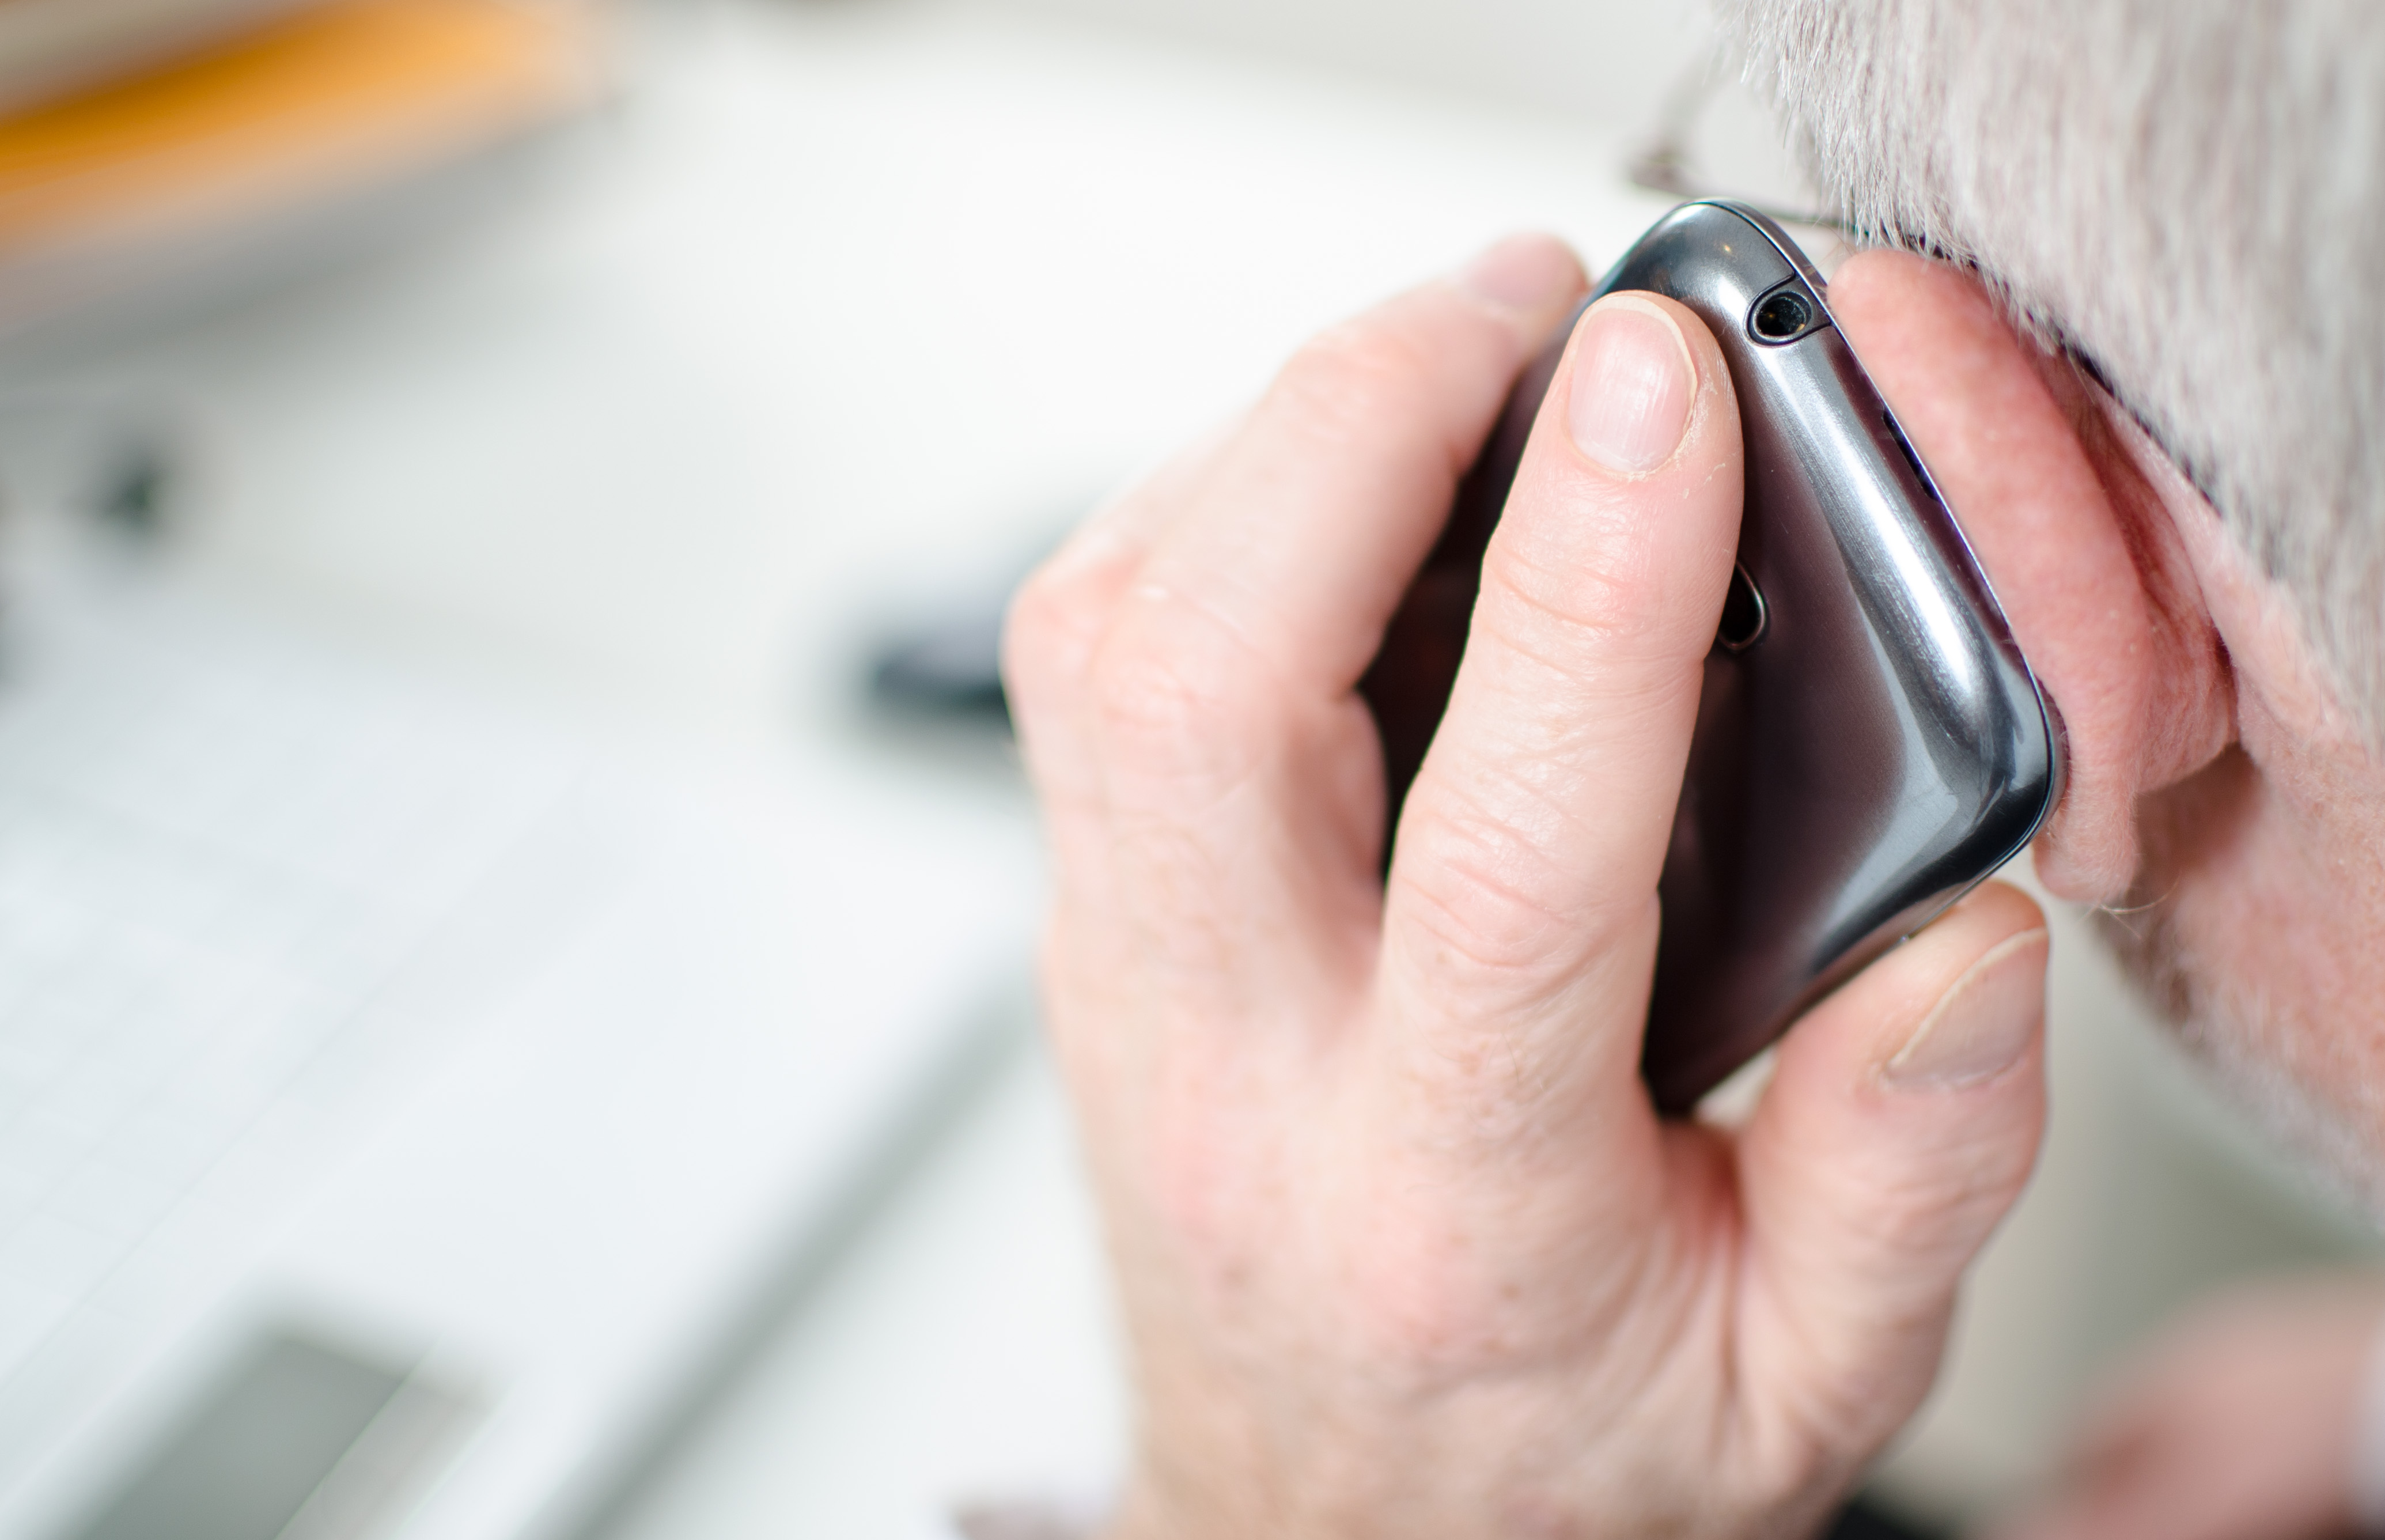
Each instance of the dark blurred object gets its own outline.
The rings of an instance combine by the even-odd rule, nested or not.
[[[990,607],[900,635],[878,650],[870,670],[869,694],[875,704],[902,714],[976,722],[1008,734],[1011,725],[1000,671],[1000,650],[1005,611],[1000,607]]]
[[[1001,672],[1002,639],[1011,595],[1060,541],[1057,535],[1036,545],[1025,556],[949,571],[922,595],[926,602],[905,602],[897,613],[912,619],[890,626],[868,653],[867,693],[870,706],[889,720],[912,724],[946,724],[979,735],[990,731],[1007,740],[1012,729]],[[1052,523],[1062,532],[1075,527],[1081,518],[1081,504],[1061,503],[1069,515]]]
[[[243,14],[250,25],[171,61],[0,116],[0,338],[160,285],[171,287],[246,259],[269,266],[306,234],[315,211],[368,207],[381,191],[402,188],[580,113],[605,91],[592,0],[325,0],[256,20],[262,3],[223,0],[208,12],[219,20]],[[6,18],[23,0],[0,4],[0,102],[9,101]],[[75,0],[105,8],[165,0]]]
[[[347,1535],[371,1528],[417,1488],[469,1414],[469,1401],[422,1383],[413,1371],[306,1333],[276,1333],[257,1342],[144,1457],[124,1484],[74,1534],[74,1540],[268,1540],[298,1534]]]
[[[1857,1498],[1824,1534],[1823,1540],[1945,1540],[1937,1531],[1915,1528],[1890,1515],[1865,1499]]]
[[[145,438],[125,444],[100,492],[94,509],[102,520],[125,534],[143,541],[155,539],[163,532],[171,478],[171,460],[164,443]]]

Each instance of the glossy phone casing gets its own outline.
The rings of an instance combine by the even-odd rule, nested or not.
[[[1713,201],[1682,206],[1653,228],[1605,279],[1598,292],[1648,290],[1678,299],[1710,327],[1730,368],[1745,443],[1746,491],[1731,621],[1742,642],[1756,613],[1762,629],[1743,648],[1717,645],[1705,662],[1698,719],[1660,888],[1663,924],[1642,1070],[1659,1109],[1679,1114],[1782,1033],[1805,1008],[1882,951],[1922,926],[2026,845],[2059,799],[2063,757],[2059,728],[1954,519],[1828,312],[1824,282],[1784,232],[1754,210]],[[1572,323],[1526,371],[1361,687],[1382,729],[1393,823],[1454,682],[1486,546]],[[1783,343],[1756,335],[1755,311],[1785,289],[1811,307],[1811,328]]]

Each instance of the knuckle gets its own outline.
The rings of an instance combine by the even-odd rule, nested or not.
[[[1454,1045],[1478,1043],[1471,1028],[1479,1022],[1530,1019],[1563,995],[1584,953],[1579,937],[1567,933],[1553,915],[1508,884],[1452,865],[1408,890],[1405,928],[1411,939],[1411,966],[1430,982],[1430,1020],[1459,1028],[1454,1035],[1436,1029],[1426,1035],[1435,1045],[1437,1079],[1449,1089],[1490,1095],[1501,1106],[1512,1099],[1507,1083],[1524,1069],[1505,1057],[1492,1063],[1480,1053],[1456,1055]],[[1503,1054],[1514,1045],[1503,1040]]]
[[[1637,650],[1679,610],[1678,597],[1650,567],[1645,543],[1592,506],[1568,510],[1567,519],[1519,520],[1505,524],[1486,553],[1484,570],[1485,623],[1499,628],[1516,645],[1577,652],[1587,644],[1607,653]]]
[[[1506,795],[1520,808],[1505,813],[1487,805],[1480,795],[1437,787],[1428,816],[1403,835],[1414,851],[1402,874],[1410,920],[1430,949],[1437,979],[1465,998],[1542,992],[1612,941],[1622,916],[1613,906],[1587,904],[1570,874],[1555,870],[1550,851],[1558,844],[1530,825],[1565,817],[1527,786],[1516,785]]]
[[[1036,570],[1014,595],[1004,624],[1003,664],[1005,680],[1014,691],[1033,698],[1080,680],[1097,641],[1106,624],[1110,605],[1095,584],[1051,562]]]
[[[1880,1313],[1866,1330],[1875,1337],[1891,1319],[1926,1320],[1941,1310],[1961,1275],[2024,1188],[2034,1160],[2036,1123],[2033,1120],[1955,1140],[1919,1160],[1877,1160],[1840,1175],[1830,1197],[1841,1268],[1872,1281],[1874,1302]]]
[[[2009,1124],[1960,1143],[1939,1170],[1881,1183],[1875,1195],[1877,1224],[1884,1245],[1901,1241],[1905,1248],[1952,1253],[1942,1258],[1949,1270],[1961,1267],[1985,1240],[2024,1188],[2035,1163],[2037,1128],[2032,1121],[2018,1137]]]
[[[1183,652],[1141,638],[1103,648],[1091,676],[1091,707],[1107,740],[1126,745],[1174,745],[1207,731],[1229,711],[1228,694],[1212,670]]]
[[[1545,966],[1548,944],[1558,929],[1555,916],[1522,892],[1506,870],[1507,853],[1475,840],[1447,842],[1410,884],[1411,918],[1430,946],[1436,973],[1467,998],[1489,993],[1510,994],[1536,978]]]
[[[1283,367],[1268,390],[1264,409],[1271,416],[1291,421],[1303,435],[1333,444],[1382,442],[1386,425],[1421,417],[1432,362],[1418,344],[1393,328],[1359,319],[1329,330],[1306,342]]]
[[[1074,682],[1071,639],[1053,623],[1053,618],[1029,606],[1023,595],[1013,606],[1004,627],[1002,674],[1005,697],[1013,714],[1041,720],[1055,707],[1055,698]]]
[[[1107,752],[1129,768],[1191,770],[1233,760],[1255,733],[1252,683],[1235,665],[1235,647],[1216,627],[1188,615],[1183,605],[1162,598],[1143,604],[1143,614],[1116,628],[1093,657],[1089,684],[1089,707]]]

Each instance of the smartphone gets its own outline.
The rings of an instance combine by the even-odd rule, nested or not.
[[[1678,299],[1711,329],[1730,371],[1745,443],[1745,495],[1736,566],[1704,671],[1699,710],[1659,888],[1663,922],[1641,1070],[1657,1108],[1679,1116],[1784,1032],[1796,1016],[1886,949],[1913,934],[2027,845],[2060,799],[2065,760],[2059,720],[2014,641],[1992,592],[1932,479],[1832,320],[1823,280],[1788,235],[1762,214],[1726,201],[1702,201],[1676,208],[1636,243],[1592,294],[1639,289]],[[1402,604],[1361,686],[1383,738],[1392,833],[1457,674],[1485,549],[1579,310],[1521,376],[1481,456],[1461,484],[1444,533]]]

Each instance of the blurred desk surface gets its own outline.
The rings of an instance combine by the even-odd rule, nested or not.
[[[831,1535],[846,1540],[944,1540],[936,1524],[947,1503],[974,1499],[1098,1494],[1121,1466],[1130,1409],[1095,1228],[1055,1081],[1043,1055],[1022,1043],[994,1082],[795,1319],[791,1320],[607,1540],[755,1540]]]
[[[1597,261],[1618,253],[1667,202],[1622,184],[1626,127],[1544,118],[942,5],[886,0],[845,7],[685,3],[636,19],[628,97],[516,211],[89,365],[56,386],[164,413],[193,444],[200,473],[188,539],[197,556],[349,617],[393,616],[411,637],[498,639],[545,669],[593,677],[745,735],[845,731],[855,644],[885,605],[1007,570],[1120,475],[1245,400],[1300,336],[1521,226],[1557,230]],[[1092,1233],[1049,1078],[1027,1051],[693,1439],[623,1533],[693,1540],[750,1534],[913,1535],[939,1500],[1018,1482],[1098,1480],[1121,1446],[1123,1402]],[[2057,945],[2056,1121],[2043,1178],[1992,1257],[1955,1354],[1956,1372],[1907,1463],[1967,1501],[2030,1469],[2090,1369],[2185,1290],[2234,1271],[2347,1250],[2346,1230],[2220,1130],[2071,923]]]

